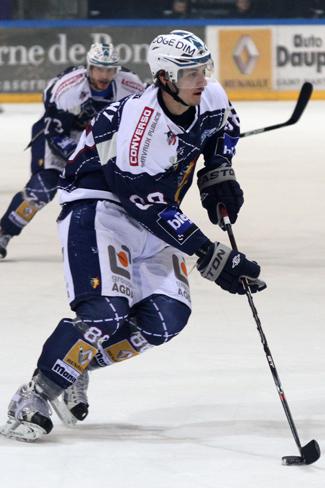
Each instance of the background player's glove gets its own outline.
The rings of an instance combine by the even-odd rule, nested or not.
[[[218,224],[224,230],[223,219],[219,212],[219,207],[222,203],[227,209],[231,223],[235,222],[240,209],[244,201],[243,192],[239,184],[236,179],[234,170],[229,166],[223,165],[214,169],[206,167],[200,170],[197,175],[198,179],[197,183],[199,188],[203,207],[207,210],[210,221],[214,224]]]
[[[215,282],[223,289],[232,293],[244,294],[245,292],[240,278],[243,277],[247,278],[251,293],[261,291],[266,288],[266,283],[258,279],[260,272],[260,266],[254,261],[250,261],[243,254],[238,251],[234,251],[218,242],[208,244],[207,249],[198,252],[200,256],[197,262],[197,267],[201,275],[207,279]]]
[[[80,107],[80,113],[77,118],[77,124],[80,128],[84,129],[88,124],[92,118],[96,115],[96,111],[93,102],[94,101],[90,98],[84,102]]]
[[[77,144],[74,140],[67,136],[53,136],[55,137],[48,138],[48,141],[50,146],[52,150],[55,154],[60,156],[62,159],[67,160],[75,150],[77,145]]]

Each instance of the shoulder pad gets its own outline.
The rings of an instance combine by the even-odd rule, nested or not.
[[[120,72],[130,72],[132,71],[128,68],[123,66],[122,68],[121,66]],[[134,73],[133,71],[132,73]]]
[[[119,85],[130,93],[140,93],[144,91],[145,87],[144,83],[143,83],[136,73],[126,70],[128,71],[120,70],[115,79],[116,84]]]
[[[83,83],[87,78],[87,73],[85,67],[77,67],[77,68],[70,70],[62,75],[56,82],[53,87],[52,94],[52,101],[58,98],[64,93],[69,90],[73,90],[77,86]]]
[[[225,91],[219,82],[215,81],[209,81],[203,93],[201,104],[205,110],[212,110],[226,108],[230,105],[229,104],[228,97]]]
[[[55,104],[58,109],[75,112],[75,107],[79,107],[86,99],[90,97],[90,89],[87,76],[87,70],[83,67],[79,67],[79,68],[69,72],[56,81],[53,87],[50,102]]]

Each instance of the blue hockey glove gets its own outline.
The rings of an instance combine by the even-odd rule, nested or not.
[[[53,136],[55,137],[48,138],[48,142],[52,150],[55,154],[60,156],[63,159],[67,161],[76,148],[77,144],[74,140],[67,136]]]
[[[231,223],[235,222],[240,209],[244,201],[243,192],[239,184],[236,179],[234,170],[229,166],[223,165],[214,169],[206,167],[200,170],[197,175],[198,179],[197,183],[200,191],[202,205],[207,210],[210,221],[214,224],[218,224],[224,231],[223,219],[219,211],[219,207],[222,203],[227,209]]]
[[[266,283],[258,279],[260,272],[260,266],[254,261],[249,261],[242,252],[235,251],[224,245],[218,242],[209,244],[205,251],[197,252],[200,256],[197,262],[197,266],[198,270],[203,277],[216,283],[223,289],[231,293],[244,294],[245,292],[241,278],[246,277],[251,292],[255,293],[266,288]]]
[[[84,129],[88,124],[92,118],[96,115],[96,112],[93,101],[90,97],[89,99],[84,102],[80,107],[80,113],[77,118],[77,123],[79,127]]]

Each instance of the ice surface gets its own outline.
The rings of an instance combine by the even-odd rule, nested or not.
[[[172,342],[132,360],[92,374],[90,390],[91,412],[84,423],[73,429],[66,429],[56,418],[54,432],[40,442],[31,445],[0,438],[1,486],[7,488],[70,488],[74,486],[99,486],[119,488],[281,488],[324,488],[325,464],[324,459],[309,467],[283,467],[280,456],[298,453],[284,415],[246,299],[229,295],[192,271],[193,312],[188,327]],[[240,140],[234,165],[246,197],[245,205],[234,228],[239,248],[261,264],[268,289],[254,299],[302,442],[316,438],[325,451],[325,314],[324,307],[325,285],[325,134],[324,127],[325,101],[311,101],[300,122],[291,127]],[[30,378],[43,342],[63,316],[71,316],[66,297],[55,220],[59,210],[56,202],[38,214],[21,236],[10,243],[7,260],[0,262],[1,292],[1,324],[0,421],[4,421],[9,400],[19,385]],[[0,212],[4,211],[13,193],[24,186],[29,174],[29,151],[23,151],[29,139],[31,125],[41,111],[41,105],[4,105],[5,112],[0,115],[1,145]],[[241,117],[243,131],[287,120],[295,102],[242,102],[235,104]],[[183,208],[212,238],[227,243],[226,234],[209,224],[199,201],[197,189],[194,185]]]

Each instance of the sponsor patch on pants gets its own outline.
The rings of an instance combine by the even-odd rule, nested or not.
[[[38,208],[34,205],[27,201],[23,201],[16,210],[16,213],[23,221],[28,222],[30,221],[38,210]]]
[[[113,345],[106,348],[105,347],[105,351],[112,360],[114,362],[118,362],[123,361],[139,354],[126,339],[121,341]]]
[[[52,368],[52,371],[62,377],[69,382],[73,384],[79,376],[79,373],[74,369],[59,359],[58,359]]]
[[[63,360],[69,365],[73,368],[81,373],[87,368],[90,362],[97,352],[97,349],[81,339],[79,339],[72,347],[67,353]]]

